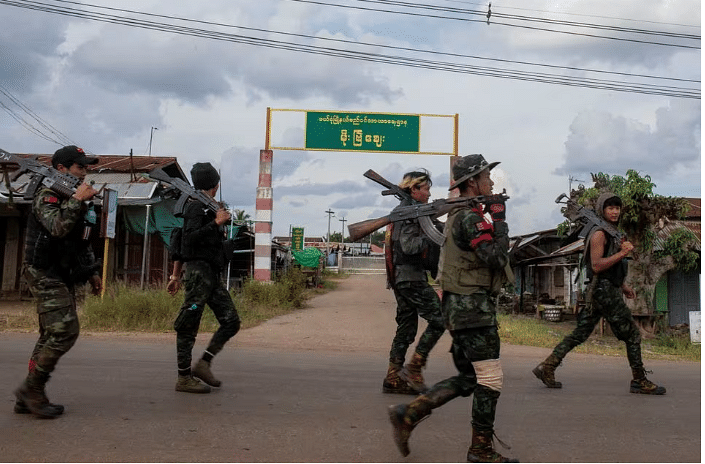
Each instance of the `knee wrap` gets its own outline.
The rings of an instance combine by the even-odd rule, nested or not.
[[[474,368],[476,373],[478,386],[479,384],[496,391],[501,391],[503,383],[503,373],[499,359],[493,359],[489,360],[477,361],[471,362]]]

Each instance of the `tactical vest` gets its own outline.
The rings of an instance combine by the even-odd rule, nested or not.
[[[624,258],[611,267],[599,273],[597,279],[605,279],[612,283],[615,287],[621,287],[626,277],[628,270],[628,260]],[[611,256],[615,254],[621,250],[621,243],[617,243],[615,239],[605,233],[607,244],[603,254],[603,258]],[[593,278],[593,273],[590,253],[589,242],[594,232],[586,238],[585,254],[586,274],[589,281]]]
[[[466,209],[459,208],[449,213],[444,230],[444,243],[441,249],[439,264],[439,280],[443,290],[458,294],[470,294],[487,291],[494,295],[498,293],[507,281],[505,269],[497,270],[490,269],[477,255],[473,250],[464,250],[457,246],[452,236],[453,226],[460,212]]]
[[[85,283],[93,271],[87,272],[96,263],[83,263],[79,261],[90,243],[82,238],[86,228],[92,226],[81,216],[68,234],[61,238],[53,237],[37,218],[33,208],[28,217],[27,230],[25,240],[25,255],[24,262],[38,269],[54,273],[66,283]],[[85,268],[86,272],[80,272]]]
[[[394,224],[392,235],[393,259],[395,279],[395,283],[411,281],[419,282],[427,282],[427,276],[424,268],[423,257],[423,252],[411,255],[405,254],[402,249],[400,241],[402,227],[408,225],[414,221],[401,221]],[[419,233],[420,227],[417,221],[414,225]]]

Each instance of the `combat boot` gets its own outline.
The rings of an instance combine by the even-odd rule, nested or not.
[[[390,361],[387,374],[383,382],[383,393],[406,394],[416,395],[415,391],[406,381],[401,378],[399,374],[402,368],[403,361],[399,363],[391,362]]]
[[[49,402],[45,392],[45,386],[50,377],[49,373],[36,370],[28,374],[25,382],[14,392],[17,399],[15,409],[17,412],[17,403],[20,403],[26,407],[28,411],[42,418],[53,418],[57,417],[63,413],[63,406],[59,405],[53,405]]]
[[[393,435],[395,443],[397,447],[403,456],[407,456],[410,452],[408,442],[412,430],[423,420],[430,416],[433,409],[438,408],[459,395],[453,389],[442,386],[435,386],[426,393],[418,396],[408,405],[403,404],[389,407],[388,410],[389,417],[393,427]]]
[[[407,383],[418,395],[428,390],[423,377],[422,370],[426,364],[426,358],[417,352],[415,352],[411,359],[399,373],[399,377]]]
[[[562,388],[562,383],[555,380],[555,371],[561,361],[559,358],[552,354],[551,354],[531,372],[549,388]]]
[[[210,367],[210,363],[204,360],[205,359],[200,359],[196,364],[192,370],[192,376],[197,378],[201,380],[212,387],[221,387],[221,381],[215,378],[212,373]]]
[[[633,379],[630,384],[630,393],[637,393],[655,395],[662,395],[666,393],[666,389],[653,383],[646,378],[646,370],[642,368],[632,368],[633,375]]]
[[[14,407],[14,413],[19,414],[31,414],[31,412],[25,403],[21,399],[16,399]],[[59,404],[50,403],[47,398],[48,407],[55,409],[57,415],[62,415],[65,409],[63,405]]]
[[[494,449],[492,441],[493,441],[493,431],[478,431],[473,428],[472,442],[467,454],[467,462],[484,463],[515,463],[519,462],[518,460],[505,457],[496,451]]]
[[[179,375],[176,383],[175,390],[180,392],[197,393],[211,393],[211,387],[207,385],[202,384],[199,380],[195,378],[190,375],[183,376]]]

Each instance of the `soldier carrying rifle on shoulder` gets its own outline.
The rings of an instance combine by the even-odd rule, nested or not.
[[[81,148],[74,146],[66,146],[56,151],[52,158],[53,169],[46,168],[45,175],[34,174],[33,180],[46,176],[48,185],[52,184],[51,176],[75,181],[78,188],[67,190],[66,186],[51,188],[44,184],[36,191],[28,220],[23,273],[32,294],[36,299],[40,335],[29,360],[29,371],[24,383],[14,392],[17,398],[14,409],[15,413],[32,413],[43,418],[55,418],[64,412],[64,405],[50,403],[45,392],[45,387],[60,358],[70,350],[79,336],[79,324],[76,305],[75,287],[90,282],[94,294],[101,294],[101,281],[98,271],[99,267],[88,239],[95,222],[95,213],[87,203],[99,193],[90,184],[83,182],[86,175],[86,166],[98,163],[98,158],[87,156]]]
[[[431,272],[434,279],[436,275],[439,246],[424,234],[417,219],[409,219],[402,221],[394,222],[391,227],[391,237],[387,245],[393,262],[387,279],[393,289],[397,304],[396,319],[397,327],[390,351],[388,371],[383,383],[383,393],[414,394],[423,393],[426,389],[422,370],[426,365],[428,355],[445,331],[443,323],[438,295],[428,282],[427,270]],[[396,191],[401,200],[400,207],[428,203],[432,181],[429,173],[424,170],[405,173]],[[410,361],[404,366],[405,357],[408,349],[415,339],[417,333],[419,315],[429,323],[420,338]]]
[[[563,359],[572,349],[586,341],[601,318],[605,318],[617,338],[625,342],[628,361],[634,377],[630,384],[630,393],[661,395],[666,394],[666,389],[653,383],[647,379],[641,353],[641,335],[630,311],[621,296],[631,299],[635,297],[634,290],[625,283],[628,267],[627,257],[634,248],[633,244],[625,239],[616,229],[622,210],[622,201],[620,197],[608,192],[598,196],[594,213],[589,211],[587,228],[591,228],[590,232],[585,234],[585,255],[588,277],[590,281],[586,298],[586,306],[579,312],[576,329],[559,343],[548,357],[533,370],[534,375],[549,388],[562,388],[562,383],[555,380],[555,371]],[[567,207],[575,209],[575,204],[569,199]]]
[[[452,352],[458,375],[437,383],[410,403],[391,406],[388,411],[396,444],[403,456],[409,455],[408,440],[413,429],[436,408],[459,396],[466,397],[474,394],[472,406],[472,442],[467,454],[467,462],[514,462],[495,451],[493,445],[495,411],[503,382],[503,375],[499,357],[500,345],[494,299],[504,283],[510,280],[508,227],[506,223],[505,195],[492,195],[493,182],[490,178],[490,172],[499,162],[488,163],[481,154],[463,156],[452,168],[454,181],[449,189],[459,188],[461,200],[449,203],[456,205],[449,213],[444,229],[439,265],[439,280],[443,289],[442,314],[453,339]],[[489,212],[490,219],[484,217]]]

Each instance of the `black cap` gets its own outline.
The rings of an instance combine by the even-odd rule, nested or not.
[[[220,180],[220,176],[215,168],[209,163],[195,163],[191,171],[191,175],[194,188],[201,190],[209,190],[217,186]]]
[[[82,148],[72,145],[58,149],[54,154],[52,158],[52,165],[55,169],[60,164],[69,169],[74,163],[83,166],[97,164],[100,160],[96,157],[88,157]]]

